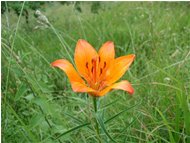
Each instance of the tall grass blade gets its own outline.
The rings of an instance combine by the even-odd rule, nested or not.
[[[175,141],[173,135],[171,131],[172,131],[174,130],[170,127],[168,122],[160,110],[156,107],[155,108],[158,113],[159,113],[163,120],[165,125],[167,126],[165,127],[167,127],[170,139],[170,141],[171,143],[175,143]]]

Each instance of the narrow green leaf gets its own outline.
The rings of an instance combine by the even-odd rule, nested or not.
[[[78,118],[74,117],[74,116],[67,113],[63,113],[66,115],[70,117],[79,123],[83,123],[85,121],[83,121]],[[91,126],[89,126],[87,127],[91,130],[93,130]]]
[[[166,119],[160,110],[156,107],[155,108],[158,113],[159,113],[162,118],[164,122],[164,123],[168,129],[168,131],[171,143],[175,143],[174,137],[173,136],[171,130],[173,130],[169,125]]]
[[[49,113],[49,111],[51,107],[51,105],[46,102],[48,101],[44,98],[39,97],[35,97],[33,100],[33,104],[34,103],[42,108],[43,112],[45,113]]]
[[[112,105],[121,99],[122,98],[117,98],[119,99],[116,99],[113,101],[107,104],[100,109],[99,110],[99,111],[104,110]]]
[[[34,97],[35,96],[31,93],[24,97],[26,100],[31,101]]]
[[[38,114],[36,115],[35,115],[30,119],[29,124],[31,128],[33,128],[40,124],[41,124],[44,119],[44,116],[42,114]]]
[[[103,120],[102,119],[98,114],[96,114],[96,118],[100,126],[104,132],[111,141],[116,142],[110,135],[107,131]]]
[[[57,136],[55,139],[56,140],[65,135],[76,130],[86,126],[90,125],[90,123],[86,123],[81,125],[80,125],[73,128]]]
[[[132,119],[134,120],[130,122],[129,125],[120,131],[120,134],[116,135],[115,138],[116,138],[122,135],[123,132],[125,131],[135,123],[137,119],[140,115],[138,114],[136,118],[134,119]]]
[[[190,109],[188,103],[189,103],[188,99],[189,100],[187,97],[189,96],[184,95],[186,94],[182,92],[177,95],[181,97],[181,107],[183,111],[184,123],[185,123],[186,133],[189,137],[190,135]],[[190,141],[190,139],[187,140]]]
[[[128,110],[133,108],[141,103],[141,102],[138,103],[130,107],[128,107],[118,113],[110,118],[104,122],[105,124],[118,117],[124,113],[124,112],[128,111]]]
[[[27,86],[26,88],[25,84],[22,83],[18,88],[18,90],[15,96],[15,101],[17,101],[26,93],[27,89]]]

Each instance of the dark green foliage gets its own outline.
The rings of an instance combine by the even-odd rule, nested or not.
[[[6,5],[5,1],[1,1],[1,14],[5,14],[4,13],[6,10]]]
[[[92,3],[91,8],[91,12],[94,13],[98,13],[98,12],[101,8],[101,2],[97,1],[93,2]]]
[[[1,4],[2,4],[1,9],[2,14],[4,14],[4,13],[8,7],[8,9],[9,13],[12,9],[16,14],[18,16],[20,15],[23,2],[22,1],[18,2],[9,1],[9,2],[2,1]],[[25,17],[27,25],[29,22],[29,10],[36,10],[42,8],[42,6],[47,2],[40,1],[42,2],[38,1],[40,2],[26,2],[23,10],[22,15],[23,16]]]
[[[80,7],[80,2],[78,1],[74,3],[76,4],[74,5],[76,10],[79,12],[82,12],[81,5]]]
[[[70,5],[74,5],[75,10],[79,11],[77,12],[82,12],[81,6],[81,2],[79,1],[74,1],[76,2],[72,1],[61,1],[59,2],[63,5],[68,5],[66,6]]]

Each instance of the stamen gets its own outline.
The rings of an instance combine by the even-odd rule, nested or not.
[[[91,61],[92,62],[92,66],[93,68],[91,70],[93,77],[93,82],[96,82],[97,78],[97,74],[98,62],[98,57],[94,57]]]
[[[92,66],[91,71],[93,75],[93,70],[94,68]]]
[[[101,60],[100,56],[99,55],[99,64]]]

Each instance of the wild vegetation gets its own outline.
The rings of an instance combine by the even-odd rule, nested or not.
[[[28,8],[28,24],[22,14],[28,5],[28,2],[18,2],[20,10],[18,17],[11,9],[11,2],[4,2],[5,9],[2,15],[1,32],[1,97],[2,107],[1,116],[2,142],[7,143],[89,143],[100,142],[104,143],[109,142],[126,143],[131,142],[170,143],[190,143],[190,137],[190,40],[190,6],[188,2],[84,2],[77,3],[77,9],[75,2],[65,4],[58,2],[46,3],[34,10],[40,10],[36,18],[34,15],[35,11]],[[98,104],[99,108],[97,114],[94,114],[93,103],[92,98],[86,94],[73,92],[67,77],[63,71],[51,67],[49,64],[57,59],[65,58],[72,62],[75,48],[78,39],[85,39],[98,50],[105,41],[113,41],[115,46],[116,56],[117,57],[129,54],[135,54],[136,58],[130,68],[122,78],[131,82],[136,92],[131,96],[126,92],[117,90],[109,93],[105,96],[98,99]],[[95,129],[95,116],[100,130],[98,135]],[[39,16],[46,17],[46,21],[40,21]]]

